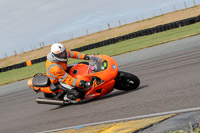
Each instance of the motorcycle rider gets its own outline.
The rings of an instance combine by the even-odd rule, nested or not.
[[[51,47],[51,51],[47,56],[46,67],[47,73],[46,73],[50,80],[52,84],[50,87],[51,90],[55,92],[56,91],[60,89],[67,93],[64,98],[64,100],[72,101],[77,99],[81,97],[81,92],[76,89],[75,87],[84,87],[82,88],[90,87],[91,83],[83,80],[77,79],[73,77],[66,72],[67,70],[67,66],[68,58],[83,59],[88,60],[90,59],[88,55],[76,51],[72,51],[68,49],[66,49],[64,45],[60,43],[53,43]]]

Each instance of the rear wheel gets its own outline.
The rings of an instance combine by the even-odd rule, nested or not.
[[[114,87],[115,88],[119,90],[124,90],[128,91],[129,90],[133,90],[138,88],[140,84],[140,80],[139,79],[136,75],[129,73],[121,71],[119,71],[118,75],[115,80],[116,80]]]

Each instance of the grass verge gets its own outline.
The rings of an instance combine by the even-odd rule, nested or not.
[[[191,121],[190,123],[190,131],[184,130],[186,131],[183,130],[171,131],[165,133],[200,133],[200,123],[195,124],[195,128],[194,125],[192,125]]]
[[[150,47],[168,42],[173,41],[191,36],[197,35],[200,34],[200,23],[195,23],[195,24],[175,29],[155,34],[136,38],[110,45],[90,50],[82,52],[85,53],[90,54],[94,54],[98,53],[101,54],[105,54],[111,56],[122,54],[128,52]],[[31,66],[13,70],[5,72],[0,73],[0,85],[6,84],[20,80],[26,79],[33,76],[35,74],[41,72],[41,73],[45,73],[45,61],[41,63],[35,64]],[[76,62],[78,61],[76,60],[69,60],[69,64]]]

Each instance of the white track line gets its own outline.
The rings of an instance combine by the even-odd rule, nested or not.
[[[142,119],[152,117],[163,116],[161,115],[176,114],[190,112],[196,111],[200,111],[200,107],[195,107],[197,108],[193,108],[178,110],[172,111],[159,113],[144,115],[140,116],[136,116],[127,118],[118,119],[106,121],[99,122],[93,123],[82,125],[75,126],[63,128],[57,129],[55,129],[47,131],[37,132],[40,133],[44,133],[55,132],[71,129],[78,129],[84,127],[97,125],[102,124],[104,124],[118,122],[132,120]]]

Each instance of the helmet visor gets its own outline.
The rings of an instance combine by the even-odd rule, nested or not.
[[[58,54],[54,54],[55,56],[56,57],[60,59],[67,59],[67,53],[66,48],[64,51]]]

